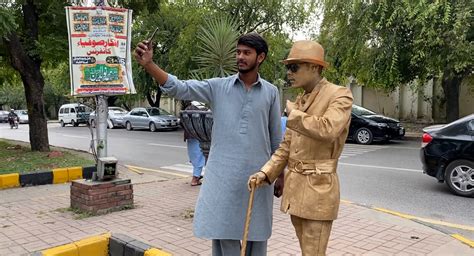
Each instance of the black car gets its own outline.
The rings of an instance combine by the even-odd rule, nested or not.
[[[467,116],[446,125],[437,125],[424,128],[423,131],[422,143],[420,155],[424,173],[435,178],[440,182],[445,182],[451,191],[458,195],[472,197],[474,197],[474,114]]]
[[[370,144],[374,141],[388,141],[392,139],[402,139],[405,134],[405,130],[398,120],[381,115],[357,105],[353,105],[352,108],[350,128],[349,130],[348,139],[356,142],[360,144]]]

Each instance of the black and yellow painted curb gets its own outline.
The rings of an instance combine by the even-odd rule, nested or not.
[[[78,256],[83,255],[106,256],[126,256],[130,255],[157,256],[171,256],[171,254],[156,248],[154,248],[144,243],[122,234],[116,234],[106,233],[99,235],[90,237],[71,243],[51,248],[34,253],[33,256]]]
[[[4,174],[0,175],[0,189],[10,188],[17,187],[32,186],[50,184],[64,183],[69,182],[73,180],[80,179],[92,179],[92,173],[96,171],[95,165],[90,167],[80,167],[58,168],[48,171],[43,171],[31,173],[19,174],[20,173]]]

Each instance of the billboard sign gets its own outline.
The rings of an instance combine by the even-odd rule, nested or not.
[[[111,95],[132,94],[136,93],[133,83],[132,77],[130,48],[131,42],[131,23],[132,11],[127,9],[102,6],[92,7],[71,6],[73,7],[66,7],[66,11],[69,41],[69,60],[71,84],[71,95],[78,96]]]

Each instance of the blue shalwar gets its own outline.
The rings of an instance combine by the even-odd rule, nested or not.
[[[242,240],[249,195],[247,187],[248,177],[260,169],[278,147],[281,139],[280,109],[278,88],[258,76],[257,82],[248,90],[237,74],[223,78],[215,78],[203,81],[189,80],[184,81],[178,80],[174,75],[169,75],[166,83],[162,86],[162,90],[169,95],[181,100],[193,100],[208,103],[212,109],[213,117],[212,139],[209,157],[206,166],[206,175],[197,200],[193,225],[195,236],[208,239],[235,240]],[[264,186],[256,190],[248,239],[250,241],[265,241],[270,237],[272,228],[273,186]]]

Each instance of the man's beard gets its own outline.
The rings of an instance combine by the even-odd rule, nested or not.
[[[256,69],[257,66],[257,62],[255,61],[253,65],[248,68],[241,68],[238,66],[239,62],[237,62],[238,70],[241,73],[247,73],[255,69]]]

